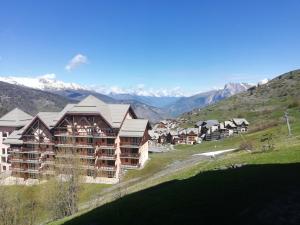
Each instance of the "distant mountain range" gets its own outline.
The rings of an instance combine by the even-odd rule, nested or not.
[[[200,120],[217,119],[221,121],[227,120],[231,118],[240,117],[246,118],[250,122],[252,129],[264,129],[285,123],[284,118],[285,112],[289,113],[293,111],[298,117],[294,116],[290,116],[290,120],[297,121],[299,117],[300,105],[300,70],[295,70],[278,76],[273,79],[262,82],[258,85],[250,88],[246,91],[225,99],[200,110],[196,110],[182,114],[180,118],[188,119],[186,123],[181,125],[189,126]]]
[[[78,101],[91,94],[108,103],[124,103],[131,104],[139,117],[143,118],[147,118],[153,122],[155,122],[166,118],[175,117],[185,112],[191,111],[196,108],[201,108],[219,101],[225,98],[227,98],[233,95],[247,90],[251,85],[244,83],[230,83],[225,85],[223,89],[215,90],[197,94],[189,97],[156,96],[146,96],[134,94],[127,94],[111,93],[107,95],[105,94],[99,93],[91,89],[75,83],[67,83],[55,79],[55,75],[49,74],[44,76],[35,78],[25,77],[0,77],[0,81],[3,81],[2,84],[9,83],[10,85],[14,85],[16,91],[18,85],[25,89],[39,91],[45,93],[51,93],[62,97],[63,101]]]
[[[191,111],[194,109],[198,108],[202,108],[206,106],[217,102],[224,99],[245,91],[253,85],[252,85],[245,83],[229,83],[225,85],[223,89],[214,90],[197,94],[189,97],[182,97],[172,104],[171,104],[166,107],[165,108],[169,114],[173,116],[177,116],[183,113]]]

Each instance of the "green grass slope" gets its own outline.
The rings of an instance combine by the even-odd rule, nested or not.
[[[246,92],[235,95],[227,99],[207,107],[200,111],[183,114],[181,117],[189,121],[182,126],[189,126],[194,125],[194,123],[200,120],[212,119],[227,120],[236,117],[246,117],[252,125],[252,128],[273,126],[282,118],[286,109],[296,108],[300,106],[300,70],[295,70],[279,76],[264,85],[251,89]]]
[[[67,225],[130,224],[153,224],[170,224],[174,225],[189,224],[278,224],[300,224],[300,181],[299,177],[300,161],[300,112],[298,108],[289,108],[288,111],[292,119],[291,124],[293,135],[289,138],[285,122],[280,120],[277,125],[266,129],[248,133],[244,135],[226,139],[222,141],[208,142],[193,146],[179,146],[176,150],[166,153],[151,155],[151,160],[143,170],[131,171],[126,175],[124,179],[137,177],[152,176],[157,172],[173,161],[182,160],[193,154],[206,151],[236,148],[244,141],[253,143],[254,151],[240,151],[205,161],[200,162],[192,167],[174,173],[145,184],[140,189],[133,193],[89,211],[50,224],[53,225],[63,224]],[[260,138],[267,133],[273,133],[275,147],[274,151],[261,151],[261,145]],[[232,168],[232,165],[239,165],[238,168]]]

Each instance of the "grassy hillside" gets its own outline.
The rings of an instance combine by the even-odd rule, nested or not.
[[[188,119],[187,123],[183,124],[183,126],[189,126],[200,120],[213,119],[226,120],[235,117],[246,117],[252,125],[252,128],[262,127],[262,128],[275,125],[281,120],[284,114],[285,110],[293,108],[299,108],[300,104],[300,70],[295,70],[277,77],[266,84],[249,90],[246,92],[235,95],[225,100],[219,102],[213,105],[211,105],[200,111],[196,112],[186,113],[181,117]]]
[[[97,225],[107,224],[205,224],[298,224],[300,220],[300,182],[299,178],[300,160],[300,112],[298,108],[291,108],[287,110],[293,119],[291,123],[293,130],[293,136],[288,137],[286,125],[279,121],[277,125],[266,129],[227,139],[223,141],[208,142],[193,146],[180,146],[173,152],[151,155],[151,159],[144,170],[132,171],[125,176],[125,180],[135,177],[154,177],[156,173],[171,165],[175,164],[198,152],[240,147],[240,143],[247,142],[253,145],[254,150],[250,151],[243,150],[220,157],[200,162],[193,166],[144,183],[135,188],[135,192],[130,192],[125,196],[85,213],[58,221],[50,224],[80,225],[89,224]],[[260,139],[263,135],[273,133],[275,150],[262,152]]]
[[[17,107],[33,115],[41,111],[60,111],[66,104],[74,101],[68,99],[59,95],[54,94],[43,91],[38,90],[20,86],[6,83],[0,81],[0,117],[9,111]]]

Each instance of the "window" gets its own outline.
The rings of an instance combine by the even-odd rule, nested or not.
[[[3,137],[7,137],[8,136],[7,133],[3,133]]]
[[[108,171],[108,178],[113,178],[115,173],[112,171]]]
[[[29,173],[29,178],[33,179],[37,179],[38,178],[37,174]]]
[[[2,153],[3,155],[6,154],[5,148],[2,148]]]
[[[113,145],[115,142],[115,140],[113,139],[107,139],[107,144],[109,145]]]
[[[95,174],[96,173],[92,170],[87,170],[87,176],[94,176]]]
[[[94,149],[87,149],[88,155],[93,155],[94,153]]]
[[[35,154],[29,153],[28,156],[29,159],[36,159],[37,158]]]
[[[3,171],[6,171],[6,166],[3,166]]]
[[[6,162],[6,158],[5,157],[1,157],[1,161],[5,163]]]

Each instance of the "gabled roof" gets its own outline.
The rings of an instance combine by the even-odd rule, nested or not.
[[[123,124],[120,131],[119,136],[122,137],[143,137],[146,130],[149,125],[149,124],[148,120],[140,119],[126,119]]]
[[[17,127],[22,127],[29,123],[30,121],[33,117],[30,115],[17,108],[14,109],[6,114],[0,118],[0,126]]]
[[[74,104],[69,107],[65,110],[64,109],[64,113],[61,113],[61,117],[66,113],[84,113],[99,114],[105,119],[108,124],[114,128],[120,128],[121,125],[126,115],[126,114],[130,108],[130,104],[107,104],[99,99],[91,95],[90,95],[77,104]],[[61,119],[60,117],[58,120]]]
[[[202,120],[198,121],[195,125],[199,127],[203,125],[204,121],[200,121]]]
[[[229,127],[227,126],[234,128],[237,126],[231,121],[224,121],[224,127]]]
[[[205,121],[203,126],[207,128],[211,128],[210,127],[219,125],[219,121],[217,120],[208,120],[206,121]]]
[[[199,129],[197,128],[187,128],[186,131],[187,134],[190,134],[192,132],[195,134],[199,134]]]
[[[15,130],[2,142],[5,144],[15,144],[19,145],[20,143],[20,145],[24,143],[23,142],[21,139],[22,134],[25,128],[24,126],[23,128],[19,130]]]
[[[242,125],[244,122],[245,125],[249,125],[249,122],[244,118],[233,118],[232,121],[237,125]]]
[[[111,118],[112,126],[115,127],[120,127],[126,115],[126,114],[130,108],[130,105],[128,104],[108,104],[108,106],[110,110],[111,114]]]

